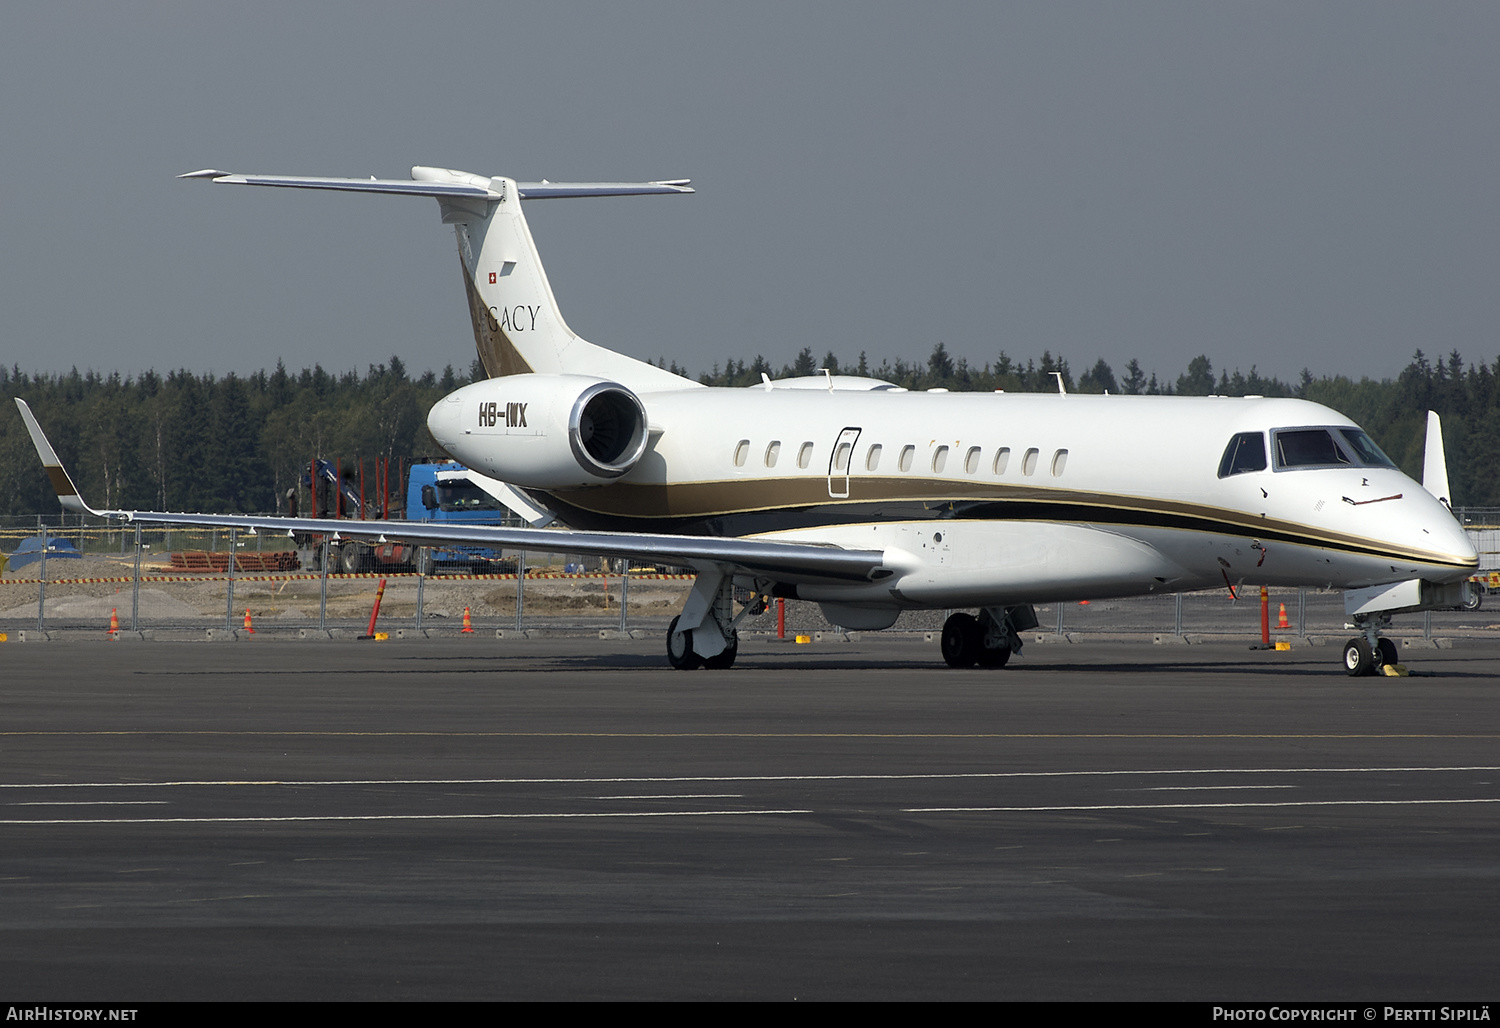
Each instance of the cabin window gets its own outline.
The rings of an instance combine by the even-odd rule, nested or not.
[[[1054,454],[1051,465],[1051,473],[1053,477],[1061,477],[1064,471],[1067,461],[1069,451],[1066,449],[1059,449]]]
[[[949,447],[942,445],[937,447],[933,455],[931,463],[932,471],[936,474],[941,474],[945,466]]]
[[[834,462],[834,470],[838,473],[845,473],[848,471],[852,445],[846,441],[838,445],[835,451]]]
[[[734,452],[733,462],[735,467],[743,467],[746,462],[750,445],[749,440],[741,440],[737,445]]]
[[[805,469],[809,467],[811,460],[814,444],[810,441],[803,443],[799,450],[797,458],[797,464],[800,469]]]
[[[1280,430],[1274,433],[1277,467],[1287,468],[1349,465],[1351,461],[1338,446],[1330,432],[1326,428]]]
[[[778,459],[781,443],[778,439],[769,443],[765,452],[764,463],[767,468],[775,468]]]
[[[1035,472],[1040,449],[1034,448],[1029,448],[1024,452],[1022,463],[1022,473],[1026,476],[1032,476]]]
[[[1248,432],[1235,435],[1230,441],[1221,459],[1218,474],[1219,479],[1239,474],[1266,470],[1267,465],[1265,445],[1263,434],[1259,432]]]
[[[965,472],[971,475],[977,473],[980,467],[981,455],[981,448],[976,446],[969,449],[966,455],[965,462]]]
[[[867,451],[866,466],[866,470],[872,472],[877,470],[880,460],[882,452],[882,448],[881,444],[872,444]]]
[[[993,473],[997,475],[1003,475],[1007,468],[1011,451],[1009,447],[1003,447],[998,449],[993,461]]]
[[[903,472],[909,472],[913,466],[915,446],[907,445],[901,451],[898,462],[899,470]]]

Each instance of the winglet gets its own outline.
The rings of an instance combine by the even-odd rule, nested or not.
[[[16,398],[16,403],[30,435],[34,446],[61,504],[65,509],[79,513],[100,514],[85,503],[42,430],[29,407],[22,399]]]
[[[1434,411],[1429,410],[1428,413],[1422,487],[1451,509],[1451,496],[1439,415]]]

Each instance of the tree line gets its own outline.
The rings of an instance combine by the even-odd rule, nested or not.
[[[313,457],[422,459],[441,455],[425,429],[426,412],[438,398],[483,375],[477,361],[467,369],[409,375],[400,358],[335,375],[318,366],[293,373],[283,365],[247,376],[148,371],[136,376],[77,371],[29,374],[0,366],[0,395],[27,400],[86,498],[105,507],[226,512],[270,512]],[[1419,351],[1395,379],[1314,378],[1306,369],[1294,384],[1251,370],[1215,373],[1208,356],[1196,356],[1176,378],[1159,377],[1131,359],[1119,374],[1102,358],[1076,376],[1066,359],[1048,353],[1021,361],[1002,352],[981,365],[953,355],[939,342],[924,362],[840,360],[830,351],[819,361],[808,347],[779,369],[759,355],[751,362],[733,358],[696,377],[706,385],[742,387],[773,379],[830,373],[878,378],[914,390],[1056,392],[1059,378],[1067,392],[1160,395],[1295,396],[1325,404],[1359,422],[1407,473],[1420,480],[1427,409],[1443,416],[1450,477],[1456,503],[1466,506],[1500,506],[1500,476],[1494,442],[1500,429],[1500,361],[1466,365],[1458,352],[1434,361]],[[55,512],[57,503],[12,403],[0,415],[0,515],[25,515]],[[662,361],[658,365],[688,378],[687,369]]]

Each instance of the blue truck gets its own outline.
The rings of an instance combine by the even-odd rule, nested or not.
[[[481,483],[488,482],[459,463],[417,463],[408,470],[402,519],[413,521],[487,525],[515,525],[523,522]],[[515,573],[516,561],[497,550],[478,546],[416,547],[400,543],[373,544],[351,540],[329,542],[329,569],[352,573],[374,570],[429,572],[462,569],[483,573]],[[363,512],[361,490],[349,476],[341,476],[335,464],[319,458],[301,478],[310,512],[316,517],[360,519]],[[311,549],[310,560],[303,562],[317,568],[321,555],[322,536],[298,541]],[[378,501],[371,503],[371,519],[378,519]],[[317,489],[312,489],[312,469],[317,473]]]

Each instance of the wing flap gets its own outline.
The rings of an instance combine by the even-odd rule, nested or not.
[[[685,536],[619,532],[589,532],[533,528],[439,524],[404,521],[368,521],[135,511],[111,511],[102,513],[141,523],[195,525],[273,532],[337,534],[341,539],[439,546],[456,544],[631,559],[691,567],[699,571],[717,570],[732,574],[755,575],[789,583],[866,582],[882,577],[884,553],[878,550],[858,550],[757,539]]]

